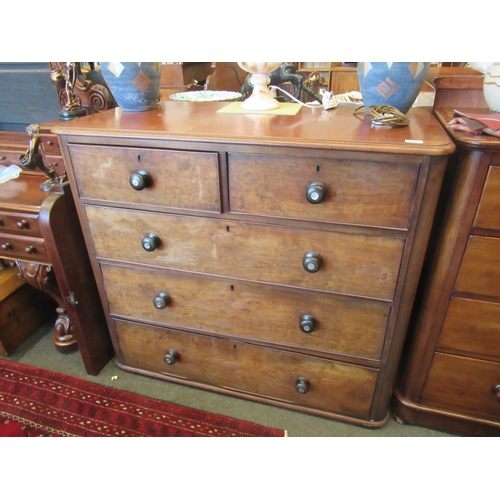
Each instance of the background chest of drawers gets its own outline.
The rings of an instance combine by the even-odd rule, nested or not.
[[[414,110],[410,128],[385,130],[372,128],[369,120],[353,116],[354,107],[348,105],[329,112],[302,108],[295,116],[231,114],[221,112],[227,103],[194,103],[163,101],[156,111],[129,114],[116,109],[56,127],[80,217],[114,343],[118,365],[125,370],[369,426],[385,424],[394,379],[446,161],[454,145],[428,110]]]
[[[500,435],[500,139],[490,136],[473,137],[450,129],[450,133],[457,145],[460,154],[450,167],[455,178],[446,198],[447,211],[443,221],[436,227],[437,238],[429,257],[428,273],[424,277],[425,286],[422,303],[418,311],[414,340],[401,390],[396,393],[395,413],[404,422],[415,423],[466,435]],[[453,109],[439,109],[436,114],[443,124],[447,124],[453,117]]]
[[[64,183],[48,191],[42,190],[40,186],[48,180],[42,172],[25,169],[18,157],[27,152],[30,139],[27,133],[1,132],[0,137],[0,164],[7,166],[15,164],[24,169],[19,177],[0,185],[0,258],[15,263],[26,282],[55,300],[57,312],[54,339],[54,346],[63,353],[78,346],[88,374],[97,374],[112,357],[114,353],[88,256],[69,184]],[[41,126],[40,135],[41,152],[45,166],[51,165],[62,179],[65,167],[56,136],[50,133],[50,128],[55,122],[49,122]],[[15,344],[9,342],[9,353],[31,334],[27,329],[26,336],[16,339]],[[31,311],[27,313],[40,316],[41,311]],[[46,308],[47,302],[37,301]]]

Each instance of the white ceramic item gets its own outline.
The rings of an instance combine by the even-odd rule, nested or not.
[[[269,73],[279,68],[282,62],[238,62],[238,65],[244,70],[252,74],[250,80],[253,86],[253,90],[251,96],[244,101],[241,106],[244,109],[258,111],[270,110],[279,108],[279,103],[270,93],[268,88],[270,81]]]
[[[500,62],[493,62],[485,74],[484,82],[483,87],[484,97],[489,108],[491,112],[495,112],[496,113],[500,112]]]

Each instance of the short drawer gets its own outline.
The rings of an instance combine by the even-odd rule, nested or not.
[[[413,206],[419,169],[419,165],[402,163],[396,164],[366,161],[323,159],[303,157],[239,154],[229,154],[229,177],[230,209],[232,213],[254,214],[272,217],[298,219],[314,221],[404,229],[408,228]],[[318,182],[322,183],[321,190],[326,192],[324,200],[319,203],[310,203],[306,197],[307,190],[317,190],[313,185]]]
[[[39,218],[38,214],[28,214],[0,211],[0,230],[6,230],[15,232],[21,234],[40,235]]]
[[[474,222],[473,224],[475,228],[486,229],[500,230],[500,166],[491,166],[489,170]]]
[[[77,180],[78,190],[82,198],[148,206],[198,210],[219,213],[220,209],[219,166],[217,153],[189,152],[166,150],[71,145],[69,149],[72,166]]]
[[[314,289],[391,300],[394,295],[405,240],[395,238],[360,235],[329,231],[309,230],[251,223],[232,222],[200,217],[171,215],[89,206],[86,210],[96,251],[98,257],[196,272]],[[322,263],[317,272],[309,272],[305,270],[306,255],[313,253],[321,257]],[[147,251],[142,247],[144,238],[149,247],[151,251]],[[152,235],[157,237],[158,244],[152,245]]]
[[[228,389],[251,395],[263,396],[269,399],[368,420],[370,409],[377,377],[377,370],[286,352],[251,345],[240,342],[222,340],[200,335],[124,322],[115,321],[117,337],[117,360],[123,365],[177,378],[181,381],[186,379],[218,388]],[[167,364],[163,358],[172,350],[169,355],[174,364]],[[308,386],[303,394],[297,390]],[[307,379],[305,383],[298,379]]]
[[[49,261],[43,239],[13,235],[5,233],[0,233],[0,258],[45,263],[49,263]]]
[[[66,170],[65,164],[62,156],[46,155],[45,156],[46,164],[54,169],[57,174],[61,179],[63,177]]]
[[[458,350],[480,355],[500,357],[500,303],[496,303],[458,298],[452,298],[447,311],[439,339],[438,348]]]
[[[464,256],[457,279],[455,287],[455,291],[485,295],[490,296],[500,297],[500,238],[491,238],[487,237],[471,236],[468,242]]]
[[[500,421],[500,364],[464,357],[435,353],[420,402],[437,408]]]
[[[50,134],[41,134],[40,143],[43,150],[46,155],[50,155],[61,156],[61,150],[58,138],[56,135]]]
[[[101,264],[104,281],[111,314],[130,319],[135,319],[177,328],[208,333],[214,333],[296,348],[347,355],[376,360],[380,360],[390,307],[382,303],[351,298],[340,298],[317,293],[278,289],[265,285],[231,280],[211,278],[188,273],[138,270],[126,267]]]

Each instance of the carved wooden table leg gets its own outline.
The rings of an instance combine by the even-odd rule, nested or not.
[[[15,262],[23,277],[27,283],[45,293],[54,299],[57,303],[59,307],[56,309],[58,317],[55,323],[55,334],[53,338],[53,342],[57,350],[61,352],[70,352],[78,348],[75,336],[73,334],[73,330],[71,322],[67,314],[62,297],[53,272],[52,266],[19,261]]]

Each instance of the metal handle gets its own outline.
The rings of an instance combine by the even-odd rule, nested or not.
[[[301,317],[300,328],[304,333],[312,333],[315,329],[316,321],[314,317],[310,315],[305,315]]]
[[[318,204],[322,202],[326,198],[327,190],[325,184],[321,182],[312,182],[308,187],[306,193],[306,198],[309,203],[314,204]]]
[[[310,273],[315,273],[319,271],[322,265],[323,261],[321,255],[314,253],[307,253],[304,258],[303,266],[306,271]]]
[[[143,249],[149,252],[151,252],[157,249],[161,245],[161,241],[158,235],[157,235],[153,233],[149,233],[148,235],[141,240],[141,242]]]
[[[295,388],[298,393],[302,394],[306,394],[309,392],[310,386],[310,382],[308,379],[300,377],[296,381],[296,383]]]
[[[169,349],[165,355],[164,356],[164,360],[166,364],[171,365],[175,364],[178,360],[180,356],[179,355],[177,351],[173,349]]]
[[[497,384],[497,385],[493,387],[491,391],[495,398],[498,403],[500,403],[500,384]]]
[[[139,191],[151,186],[152,180],[150,174],[144,171],[138,171],[131,175],[129,179],[130,184],[133,189]]]
[[[167,293],[161,292],[153,299],[153,302],[154,306],[158,309],[165,309],[171,302],[171,298]]]

